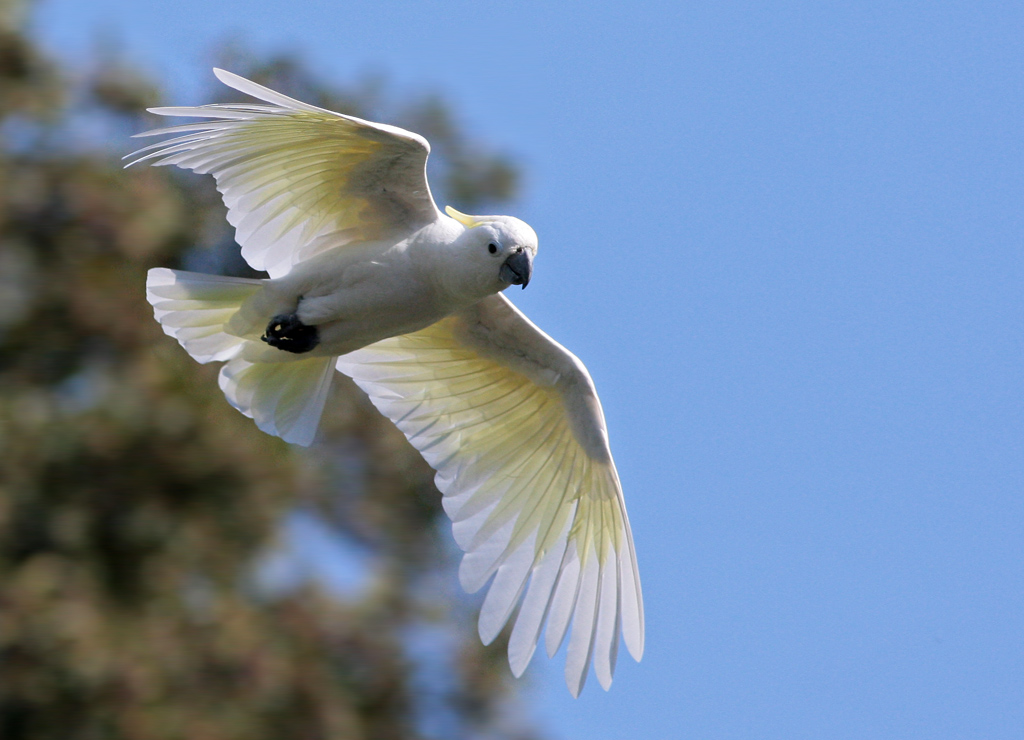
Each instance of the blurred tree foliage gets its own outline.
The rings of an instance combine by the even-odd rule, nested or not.
[[[2,740],[313,740],[342,738],[533,737],[518,709],[501,646],[480,647],[472,607],[455,593],[449,532],[428,466],[350,383],[337,383],[319,445],[307,453],[261,433],[225,402],[216,384],[216,367],[200,366],[159,329],[144,298],[145,271],[154,265],[242,271],[221,204],[210,180],[163,168],[123,168],[113,151],[131,146],[126,139],[83,146],[73,133],[81,128],[126,134],[155,124],[141,109],[159,102],[158,90],[125,64],[108,59],[89,72],[63,70],[24,33],[24,4],[0,0],[0,711]],[[254,564],[273,547],[283,518],[298,508],[311,511],[372,562],[365,586],[341,598],[306,580],[269,589]],[[511,196],[516,171],[502,159],[469,146],[443,102],[430,97],[390,117],[433,139],[442,191],[462,209]],[[301,66],[285,58],[260,65],[232,51],[229,68],[313,102],[366,115],[381,115],[380,90],[371,86],[346,94],[324,89]]]

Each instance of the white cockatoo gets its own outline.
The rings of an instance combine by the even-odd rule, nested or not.
[[[133,163],[171,164],[214,176],[246,261],[270,279],[241,279],[156,268],[148,272],[147,296],[163,329],[199,362],[224,361],[218,381],[229,402],[266,432],[303,446],[313,442],[335,369],[351,377],[379,409],[395,423],[432,466],[463,557],[459,574],[464,589],[473,593],[491,581],[478,621],[483,643],[492,641],[516,611],[508,650],[512,673],[521,676],[543,634],[549,656],[558,650],[570,626],[565,676],[574,697],[581,691],[591,664],[604,689],[612,683],[620,632],[631,654],[639,661],[644,647],[644,616],[634,548],[619,480],[610,452],[603,411],[584,364],[529,321],[500,291],[529,282],[538,239],[527,223],[509,216],[472,216],[436,208],[426,180],[427,141],[415,133],[304,104],[226,71],[214,70],[221,82],[264,103],[157,108],[153,114],[209,119],[138,135],[176,135],[135,153]]]

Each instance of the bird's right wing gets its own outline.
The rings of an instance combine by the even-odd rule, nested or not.
[[[384,340],[339,358],[337,368],[354,379],[382,413],[391,418],[436,470],[445,510],[453,520],[456,540],[465,552],[459,580],[472,593],[494,576],[480,615],[480,635],[486,644],[493,640],[519,605],[508,649],[513,674],[520,676],[532,656],[545,624],[548,655],[556,653],[571,623],[565,678],[574,696],[582,689],[591,661],[602,687],[610,686],[621,631],[629,651],[638,661],[643,653],[644,617],[634,549],[618,476],[609,451],[603,414],[589,375],[578,359],[539,330],[500,293],[418,332]]]
[[[214,70],[222,83],[268,103],[150,109],[159,115],[206,118],[213,120],[144,132],[136,136],[183,134],[134,152],[131,164],[152,160],[158,165],[172,164],[215,176],[244,258],[255,269],[268,271],[273,278],[287,273],[293,265],[322,252],[351,242],[401,238],[441,217],[428,188],[425,167],[430,145],[422,136],[396,127],[371,122],[302,103],[229,72]]]

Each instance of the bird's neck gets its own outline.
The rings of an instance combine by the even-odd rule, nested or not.
[[[435,293],[439,307],[449,313],[463,309],[496,292],[501,287],[497,280],[492,283],[481,279],[480,275],[474,273],[461,251],[458,244],[433,242],[410,245],[410,257],[419,263],[422,272],[430,282]]]

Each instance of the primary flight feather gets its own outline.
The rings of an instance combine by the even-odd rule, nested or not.
[[[335,369],[353,378],[379,410],[395,423],[432,466],[463,557],[459,580],[472,593],[491,581],[478,621],[481,638],[489,644],[514,615],[508,658],[514,675],[521,676],[543,634],[547,654],[553,655],[569,633],[565,674],[571,693],[579,695],[591,665],[605,690],[611,685],[620,634],[637,661],[643,653],[644,617],[634,549],[618,476],[610,454],[603,413],[591,379],[582,362],[535,326],[500,293],[509,286],[529,284],[538,237],[526,223],[509,216],[468,216],[448,207],[446,216],[436,208],[426,180],[427,141],[417,134],[307,105],[221,69],[214,72],[223,83],[263,103],[151,109],[155,114],[208,119],[138,135],[177,135],[134,153],[132,163],[173,164],[215,177],[246,262],[271,276],[266,280],[238,279],[157,268],[149,271],[146,294],[163,329],[200,362],[224,361],[219,381],[228,401],[265,431],[304,446],[313,442]]]

